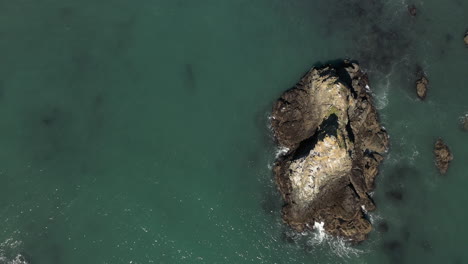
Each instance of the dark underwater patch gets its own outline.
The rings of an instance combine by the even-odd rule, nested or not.
[[[186,88],[189,92],[194,93],[198,90],[197,89],[196,77],[194,72],[194,68],[192,64],[189,63],[184,65],[184,72],[183,77],[185,84],[184,84]]]
[[[405,255],[404,246],[402,242],[398,240],[394,239],[394,240],[385,241],[383,244],[383,249],[389,259],[391,263],[405,263],[404,258]]]
[[[454,38],[452,34],[448,33],[445,35],[445,41],[447,42],[451,42],[453,39]]]
[[[386,195],[390,200],[400,202],[403,200],[404,196],[402,190],[398,190],[397,189],[389,191],[388,192],[387,190]]]
[[[88,125],[89,127],[87,131],[91,134],[93,133],[97,133],[103,126],[106,120],[105,117],[104,113],[104,108],[106,101],[106,95],[102,92],[98,92],[91,101],[89,108],[89,121]]]
[[[59,20],[63,23],[67,24],[71,22],[72,17],[75,16],[75,9],[71,7],[65,6],[63,7],[59,7],[57,13],[58,11]]]
[[[405,225],[405,226],[402,227],[400,233],[401,231],[401,236],[403,240],[403,241],[408,242],[410,240],[411,236],[411,230],[410,232],[411,228],[410,227]]]
[[[377,226],[377,230],[383,233],[387,233],[388,232],[390,228],[387,222],[385,221],[380,222]]]
[[[121,20],[116,22],[114,27],[116,32],[114,33],[115,39],[115,48],[113,52],[116,54],[124,54],[131,46],[133,42],[134,38],[134,32],[137,21],[138,16],[134,13],[128,15]]]
[[[407,165],[399,165],[392,173],[392,178],[395,179],[402,180],[409,179],[413,178],[413,179],[419,175],[419,171],[413,166]]]
[[[82,83],[90,79],[91,76],[99,71],[99,63],[92,53],[88,50],[80,49],[73,50],[70,59],[71,65],[70,63],[71,69],[66,73],[70,75],[70,84],[74,85]]]
[[[95,109],[102,107],[103,104],[105,99],[103,98],[105,97],[103,93],[99,93],[95,96],[94,100],[93,105]]]
[[[41,121],[42,124],[47,127],[50,127],[54,125],[58,122],[59,122],[61,117],[61,113],[58,107],[51,107],[53,108],[49,110],[42,116]]]

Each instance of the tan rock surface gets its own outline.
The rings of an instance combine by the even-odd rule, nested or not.
[[[428,80],[425,76],[421,76],[416,82],[416,91],[419,98],[423,100],[425,99],[427,94]]]
[[[453,156],[450,150],[443,140],[439,138],[436,142],[434,148],[434,152],[436,165],[438,169],[441,174],[446,174],[450,163],[453,159]]]

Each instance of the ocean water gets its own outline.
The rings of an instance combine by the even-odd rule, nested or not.
[[[0,263],[61,264],[90,263],[331,263],[468,263],[466,223],[468,134],[460,129],[459,118],[468,112],[468,50],[462,40],[468,25],[468,2],[464,0],[437,1],[375,0],[222,0],[62,1],[0,0]],[[372,91],[384,125],[391,136],[391,148],[381,170],[374,195],[378,209],[370,215],[376,229],[365,243],[355,246],[323,234],[317,222],[317,231],[302,234],[294,233],[282,224],[280,215],[281,201],[274,185],[271,166],[277,152],[268,127],[268,117],[272,103],[311,67],[346,58],[357,59],[370,76]],[[442,137],[453,151],[454,159],[446,176],[439,175],[433,162],[432,148],[437,137]],[[418,65],[431,80],[426,101],[416,99],[414,83]],[[417,17],[410,17],[407,8],[412,3],[418,8]]]

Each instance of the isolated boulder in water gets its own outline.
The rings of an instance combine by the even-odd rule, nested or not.
[[[315,222],[323,222],[325,230],[330,234],[347,238],[356,242],[364,240],[372,229],[371,225],[364,214],[376,208],[368,193],[374,189],[374,183],[378,168],[388,147],[388,136],[384,128],[380,125],[377,112],[373,104],[369,89],[367,75],[362,72],[357,64],[346,61],[338,67],[327,66],[310,70],[295,87],[285,92],[276,102],[273,108],[271,122],[274,135],[277,142],[281,147],[288,149],[286,154],[279,157],[275,163],[274,170],[277,184],[284,200],[283,215],[284,221],[296,230],[301,231],[313,227]]]
[[[439,138],[436,142],[434,148],[435,159],[436,165],[439,170],[440,174],[446,174],[447,170],[448,170],[449,164],[453,159],[453,156],[450,150],[443,140]]]
[[[416,82],[416,88],[417,96],[422,100],[424,100],[426,98],[427,92],[428,80],[423,74]]]

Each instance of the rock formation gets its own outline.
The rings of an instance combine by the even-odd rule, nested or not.
[[[426,97],[427,93],[428,79],[423,75],[425,74],[421,74],[421,76],[416,82],[416,88],[417,96],[422,100],[424,100]]]
[[[444,142],[443,140],[439,138],[436,142],[434,148],[434,152],[436,165],[442,175],[446,173],[448,169],[450,161],[453,160],[453,156],[448,147]]]
[[[310,70],[295,87],[287,91],[278,99],[273,108],[271,123],[277,144],[289,151],[275,162],[274,170],[276,181],[285,203],[282,213],[284,221],[299,232],[312,227],[315,222],[324,222],[324,228],[330,234],[347,238],[356,242],[364,240],[372,229],[371,225],[366,218],[365,212],[376,208],[368,193],[373,190],[378,168],[388,147],[388,136],[384,128],[379,124],[377,112],[372,102],[367,75],[362,72],[357,64],[346,61],[339,67],[327,66]]]

